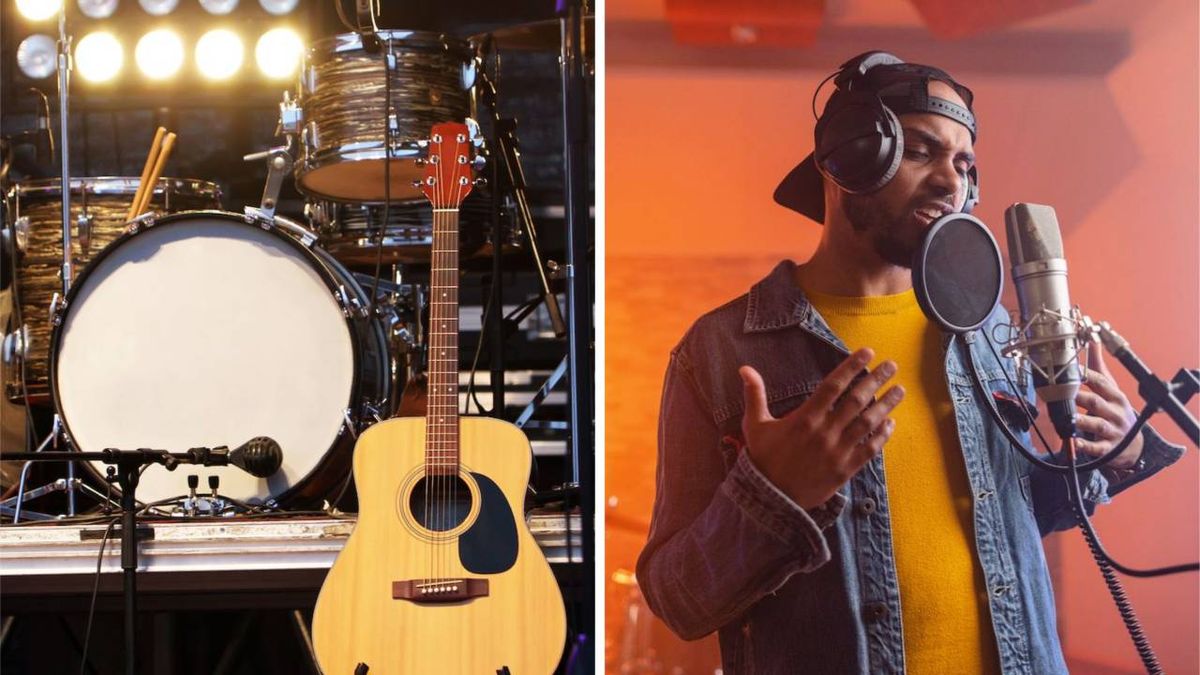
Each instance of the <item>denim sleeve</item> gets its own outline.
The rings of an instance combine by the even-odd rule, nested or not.
[[[1080,478],[1085,506],[1089,515],[1093,513],[1096,505],[1107,503],[1111,497],[1154,474],[1178,460],[1185,451],[1182,447],[1168,443],[1149,424],[1142,429],[1143,444],[1141,468],[1112,484],[1100,469],[1081,473]],[[1073,528],[1077,523],[1070,501],[1065,476],[1035,466],[1030,477],[1033,502],[1040,533],[1044,536],[1052,532]]]
[[[721,435],[710,412],[685,366],[673,355],[665,380],[659,424],[659,450],[656,483],[657,492],[649,538],[638,560],[637,579],[650,608],[684,639],[699,639],[733,620],[763,596],[780,588],[792,575],[818,568],[832,556],[822,531],[835,521],[845,502],[840,493],[821,507],[807,511],[798,506],[758,471],[743,450],[728,467],[723,455]]]

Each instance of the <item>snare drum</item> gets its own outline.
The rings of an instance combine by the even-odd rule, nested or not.
[[[157,464],[144,470],[137,495],[145,503],[187,494],[187,474],[220,476],[220,493],[250,503],[327,497],[348,472],[354,433],[386,405],[390,390],[387,340],[381,323],[365,316],[366,295],[350,274],[328,254],[265,219],[212,211],[173,214],[116,239],[78,278],[63,309],[54,316],[51,363],[52,398],[72,447],[83,452],[112,448],[155,448],[180,451],[199,446],[236,446],[255,436],[273,437],[283,449],[282,467],[272,478],[257,478],[235,467],[184,467],[172,472]],[[104,465],[96,461],[89,468],[103,476]]]
[[[376,54],[365,51],[358,33],[342,34],[318,42],[307,51],[299,83],[299,104],[302,115],[301,158],[295,169],[298,189],[315,198],[355,202],[414,199],[423,195],[412,183],[424,177],[420,161],[426,154],[422,146],[436,122],[461,121],[472,116],[472,90],[475,78],[474,54],[467,42],[436,33],[393,30],[378,32],[382,47]],[[386,122],[391,128],[390,195],[385,194],[385,101],[390,86],[391,107]],[[386,58],[390,51],[395,65],[384,79]]]
[[[7,369],[6,395],[14,402],[23,402],[25,392],[33,404],[49,404],[48,367],[50,326],[49,311],[53,294],[62,292],[62,206],[61,179],[41,179],[14,185],[6,196],[13,222],[7,223],[18,254],[15,272],[15,302],[22,323],[4,340]],[[140,181],[137,177],[73,178],[70,183],[72,261],[76,273],[124,231],[125,217]],[[162,178],[156,183],[149,209],[161,213],[220,208],[221,190],[215,183],[190,179]],[[27,379],[24,391],[21,386],[22,365]]]

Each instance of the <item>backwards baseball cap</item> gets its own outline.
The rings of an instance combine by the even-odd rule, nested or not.
[[[967,127],[974,142],[977,130],[972,108],[973,96],[971,90],[956,81],[941,69],[920,64],[906,63],[886,52],[873,51],[862,54],[847,62],[833,76],[836,88],[825,107],[813,133],[820,148],[820,134],[825,122],[839,111],[848,92],[870,92],[896,116],[911,113],[932,113],[945,116]],[[824,222],[824,195],[822,174],[817,165],[814,153],[810,154],[786,176],[773,193],[776,202],[820,223]],[[962,106],[955,102],[929,94],[929,83],[935,80],[944,82],[953,88],[967,106]]]

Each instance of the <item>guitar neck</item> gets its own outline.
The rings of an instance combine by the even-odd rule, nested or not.
[[[458,208],[435,208],[433,216],[434,228],[431,269],[430,292],[428,399],[426,418],[426,468],[429,475],[456,475],[459,466],[458,381],[459,374],[458,363],[459,214]]]

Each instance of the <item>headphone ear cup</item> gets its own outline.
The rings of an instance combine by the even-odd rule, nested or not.
[[[815,161],[820,171],[842,189],[853,194],[868,193],[882,188],[897,173],[902,155],[903,141],[902,130],[897,116],[872,93],[848,91],[839,93],[840,100],[831,115],[829,110],[817,125]]]
[[[968,173],[967,195],[960,213],[970,214],[978,203],[980,195],[978,172],[977,166],[972,166]]]

